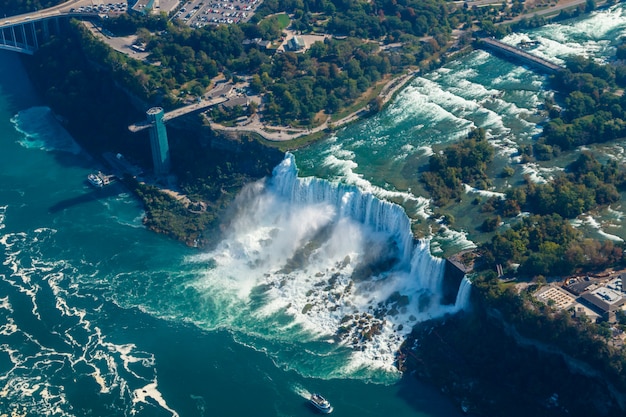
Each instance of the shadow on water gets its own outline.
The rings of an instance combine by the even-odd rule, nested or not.
[[[120,184],[112,184],[100,189],[94,189],[90,192],[66,199],[60,201],[49,207],[49,213],[56,213],[64,210],[68,208],[91,202],[96,200],[105,199],[121,194],[123,191]]]
[[[398,396],[420,413],[430,416],[440,415],[444,415],[448,417],[456,417],[467,416],[451,400],[451,399],[445,396],[433,386],[419,380],[414,375],[408,374],[404,374],[399,384]]]

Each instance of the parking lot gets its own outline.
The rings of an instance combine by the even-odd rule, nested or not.
[[[70,9],[70,12],[83,13],[97,13],[103,15],[114,16],[118,15],[127,11],[127,2],[112,3],[108,3],[104,1],[100,0],[93,0],[91,6],[82,6],[75,8]]]
[[[253,14],[257,6],[261,4],[261,0],[238,0],[234,1],[196,0],[191,0],[184,3],[182,8],[177,12],[173,18],[182,20],[187,24],[193,27],[201,27],[210,24],[228,24],[247,22]]]

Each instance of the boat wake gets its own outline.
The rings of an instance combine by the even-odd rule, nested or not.
[[[292,391],[299,396],[307,400],[311,398],[312,393],[302,386],[298,384],[296,384],[292,386]]]

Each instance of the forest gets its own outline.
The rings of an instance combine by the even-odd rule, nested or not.
[[[600,64],[582,57],[571,57],[566,64],[566,70],[558,72],[550,82],[564,99],[564,109],[550,101],[545,104],[551,119],[546,125],[542,136],[534,147],[535,156],[541,160],[548,159],[562,151],[570,150],[583,145],[610,141],[626,135],[626,98],[623,94],[623,89],[626,85],[626,65],[621,60],[610,64]],[[617,57],[623,56],[626,48],[623,44],[618,48]]]
[[[528,177],[518,186],[507,189],[503,198],[493,196],[480,206],[481,213],[494,213],[480,227],[483,232],[494,234],[491,240],[481,245],[482,267],[491,270],[497,263],[506,266],[517,265],[516,276],[524,277],[567,275],[579,270],[588,271],[620,265],[624,262],[621,246],[610,241],[599,242],[584,238],[569,222],[582,214],[620,201],[622,192],[626,191],[626,170],[618,161],[611,159],[601,161],[590,152],[584,151],[561,172],[556,172],[551,180],[545,183],[536,183]],[[551,82],[558,95],[546,101],[545,108],[550,118],[540,136],[533,145],[522,145],[519,150],[523,164],[535,160],[548,160],[565,151],[570,151],[584,145],[609,141],[626,136],[626,104],[622,89],[625,84],[626,66],[620,61],[608,64],[601,64],[579,57],[573,57],[567,63],[567,67],[553,76]],[[421,175],[421,180],[437,205],[442,207],[461,199],[465,192],[465,184],[484,190],[490,189],[492,182],[487,174],[493,158],[493,149],[480,130],[475,130],[465,139],[430,156],[428,168]],[[622,45],[617,48],[617,58],[626,57],[626,47]],[[514,168],[506,166],[501,175],[507,177],[514,173]],[[504,219],[511,223],[511,227],[501,228]],[[562,107],[556,104],[557,100],[563,103]]]
[[[143,100],[169,108],[178,106],[185,95],[200,96],[209,86],[212,78],[221,72],[228,78],[251,76],[253,92],[264,94],[267,101],[262,109],[265,119],[273,124],[307,127],[320,123],[319,113],[333,114],[354,104],[359,97],[383,80],[408,68],[429,67],[440,59],[441,51],[450,47],[452,29],[468,26],[477,21],[495,21],[503,16],[514,16],[523,10],[522,3],[516,0],[511,7],[460,7],[441,0],[416,1],[410,0],[400,2],[383,0],[369,2],[330,0],[269,0],[263,2],[249,22],[236,25],[210,25],[199,28],[191,28],[177,21],[168,21],[165,16],[148,16],[128,14],[102,22],[105,28],[118,35],[137,34],[149,55],[148,62],[133,60],[111,51],[95,40],[85,37],[83,46],[87,55],[112,71],[119,82]],[[304,33],[323,33],[332,36],[303,53],[276,54],[276,47],[284,36],[281,21],[267,16],[288,12],[291,18],[291,29]],[[244,44],[244,40],[257,38],[275,42],[268,48]],[[378,45],[401,43],[401,48],[381,49]],[[462,47],[465,38],[455,47]]]

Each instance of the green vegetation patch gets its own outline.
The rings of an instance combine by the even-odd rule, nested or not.
[[[278,22],[280,26],[282,30],[283,29],[287,28],[291,21],[289,17],[286,13],[282,13],[275,16],[278,21]]]
[[[289,26],[291,21],[289,17],[286,13],[281,13],[272,15],[266,17],[258,23],[259,29],[266,39],[274,40],[278,38],[282,35],[282,31]]]
[[[435,153],[430,157],[428,170],[422,174],[421,179],[427,189],[432,195],[437,205],[445,205],[452,201],[460,199],[465,192],[463,183],[480,189],[487,190],[491,183],[486,172],[488,164],[493,160],[494,150],[486,139],[485,132],[482,128],[471,132],[466,139],[445,148],[442,153]]]

